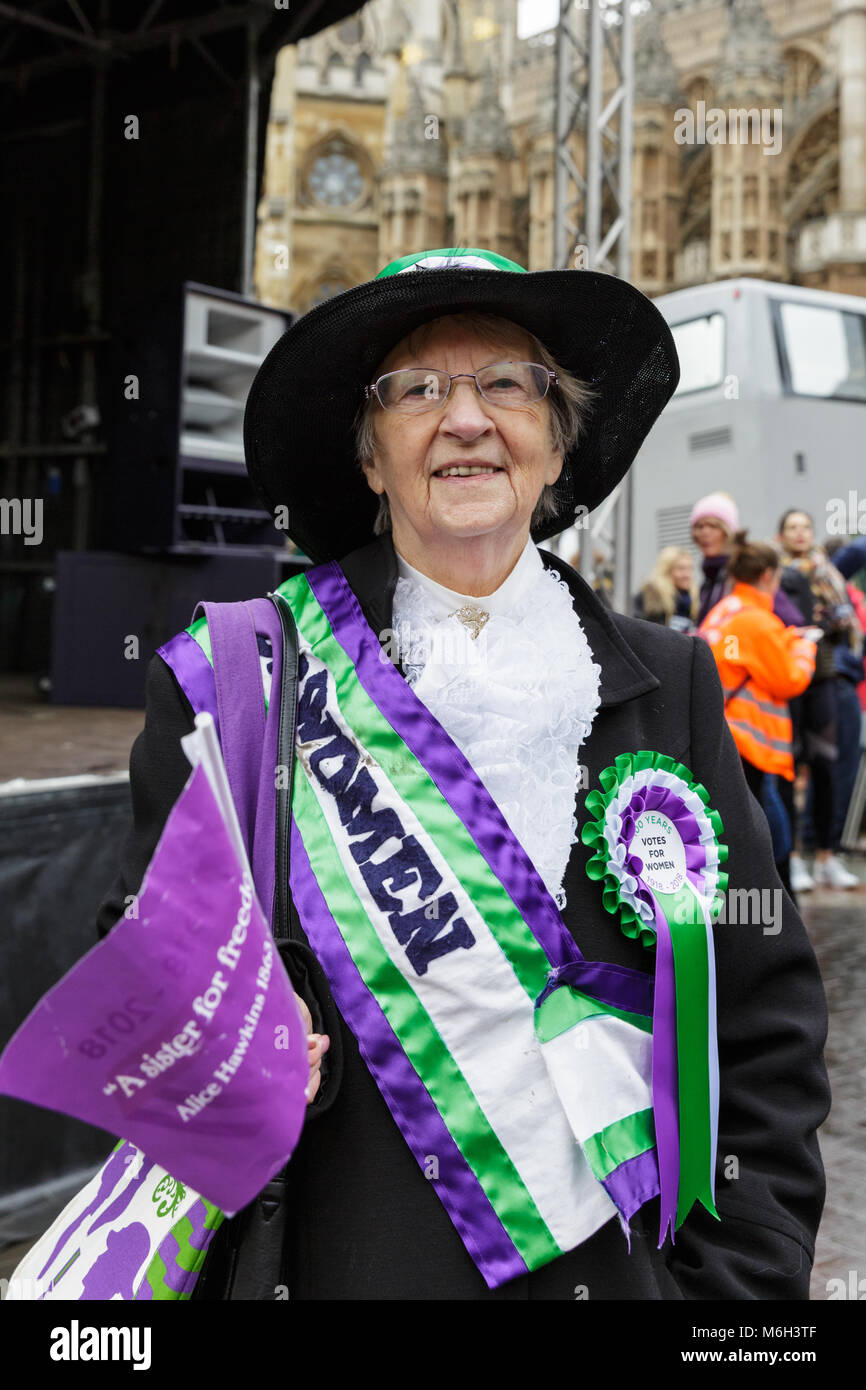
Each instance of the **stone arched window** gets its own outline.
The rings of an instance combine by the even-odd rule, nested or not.
[[[707,278],[711,224],[711,208],[712,178],[710,152],[709,148],[702,148],[685,175],[680,220],[680,235],[681,239],[678,276],[693,284]]]
[[[683,88],[687,106],[698,120],[698,103],[703,101],[705,114],[713,105],[714,101],[713,85],[709,74],[701,72],[693,75],[691,79],[684,81]]]
[[[823,73],[823,66],[815,54],[800,46],[791,46],[784,50],[783,107],[786,112],[792,112],[797,105],[804,102],[819,81]]]
[[[303,167],[301,197],[304,203],[335,209],[359,207],[369,196],[370,186],[368,161],[352,142],[339,135],[333,135],[312,150]]]
[[[822,219],[838,209],[839,189],[839,146],[838,111],[832,108],[814,120],[795,141],[789,154],[786,183],[783,198],[790,230],[794,230],[804,222]]]
[[[326,62],[323,77],[326,85],[332,80],[332,75],[336,69],[342,69],[346,67],[346,60],[343,54],[337,50],[330,53]]]

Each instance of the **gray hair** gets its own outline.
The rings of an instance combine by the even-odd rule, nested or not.
[[[555,371],[558,379],[544,399],[550,404],[549,418],[552,451],[566,455],[576,443],[595,394],[595,390],[558,364],[548,350],[532,333],[511,321],[489,314],[468,311],[445,316],[473,330],[492,343],[501,339],[503,328],[510,333],[519,330],[525,333],[529,341],[533,360]],[[362,467],[373,460],[376,448],[375,427],[377,400],[372,394],[362,405],[355,423],[355,448],[357,464]],[[555,484],[545,484],[532,514],[531,528],[556,516]],[[379,507],[374,526],[375,533],[380,534],[391,529],[391,517],[387,495],[383,493],[379,499]],[[430,323],[421,325],[404,339],[411,350],[412,339],[421,331],[430,328]]]

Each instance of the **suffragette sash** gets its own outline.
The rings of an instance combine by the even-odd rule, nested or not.
[[[470,764],[384,654],[338,564],[330,563],[288,580],[278,592],[290,604],[299,632],[299,692],[290,887],[301,924],[328,978],[334,997],[401,1131],[490,1288],[545,1264],[586,1239],[618,1212],[623,1223],[659,1190],[652,1112],[652,977],[620,967],[584,961],[539,875]],[[208,627],[202,619],[161,650],[196,709],[213,707]],[[573,1068],[563,1067],[564,1049],[573,1052]]]

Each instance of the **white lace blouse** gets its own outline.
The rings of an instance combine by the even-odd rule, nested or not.
[[[483,782],[561,909],[566,904],[561,882],[578,829],[573,809],[580,780],[579,751],[588,736],[599,704],[600,667],[596,664],[565,583],[544,565],[531,539],[513,570],[494,594],[478,599],[450,591],[416,570],[397,553],[399,576],[393,602],[393,631],[406,677],[417,695],[447,731]],[[475,638],[455,613],[466,605],[490,614]]]

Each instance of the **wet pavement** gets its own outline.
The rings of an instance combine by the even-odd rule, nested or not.
[[[866,1275],[866,1055],[866,886],[846,891],[821,890],[801,895],[799,906],[817,956],[827,995],[830,1019],[826,1058],[832,1093],[832,1109],[818,1137],[827,1177],[827,1199],[817,1242],[811,1286],[811,1298],[820,1301],[841,1293],[839,1284],[827,1286],[830,1280],[843,1280],[848,1296]],[[866,861],[860,856],[846,858],[846,865],[866,881]],[[858,1296],[866,1297],[866,1281]]]
[[[5,674],[0,677],[0,785],[21,778],[28,780],[85,775],[108,775],[127,772],[131,745],[144,723],[144,710],[54,705],[34,698],[32,677]]]

